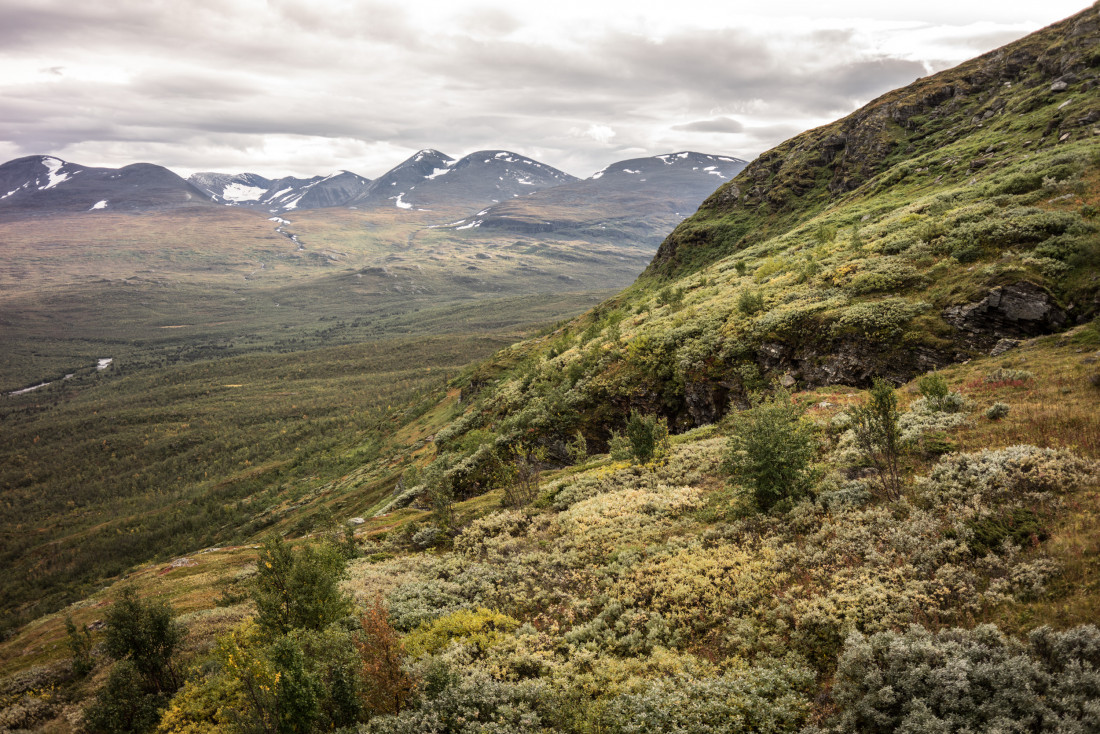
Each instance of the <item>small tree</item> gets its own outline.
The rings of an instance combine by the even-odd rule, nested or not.
[[[117,661],[104,687],[84,712],[85,726],[89,732],[146,732],[155,725],[172,694],[179,688],[180,678],[175,668],[174,655],[184,633],[183,627],[172,619],[172,609],[162,602],[146,602],[138,598],[133,588],[126,588],[107,613],[105,643],[107,653]]]
[[[181,682],[174,664],[174,654],[184,635],[184,628],[172,619],[172,609],[162,601],[142,601],[132,588],[125,588],[120,597],[107,612],[105,643],[107,653],[117,660],[129,659],[152,691],[171,693],[178,689]]]
[[[900,474],[900,460],[903,449],[899,424],[900,415],[897,406],[897,398],[894,388],[883,380],[875,378],[868,401],[852,410],[852,425],[858,446],[877,471],[885,496],[893,500],[900,496],[901,479]]]
[[[512,457],[510,469],[511,479],[504,486],[504,504],[508,506],[517,507],[528,505],[537,497],[540,488],[541,474],[547,455],[546,447],[525,447],[520,444],[515,444],[510,449]]]
[[[78,677],[83,677],[93,669],[94,665],[91,659],[91,651],[92,643],[90,633],[86,625],[82,625],[79,631],[70,616],[66,616],[65,622],[67,635],[67,642],[73,657],[72,666],[73,674]]]
[[[347,558],[337,547],[330,543],[304,545],[296,554],[280,537],[272,536],[265,541],[258,558],[258,572],[251,595],[257,607],[257,624],[269,634],[282,635],[295,628],[319,630],[348,615],[351,610],[351,601],[339,588],[339,583],[346,573]]]
[[[782,388],[773,395],[756,401],[753,407],[738,414],[734,419],[734,432],[730,439],[725,467],[735,479],[751,490],[756,506],[762,511],[767,511],[784,498],[799,498],[808,492],[814,477],[812,463],[816,450],[816,428],[804,416],[804,409],[793,401],[789,392]]]
[[[588,454],[587,442],[583,433],[579,430],[577,430],[573,441],[569,443],[567,448],[571,461],[575,464],[582,464],[587,460]]]
[[[394,714],[400,713],[407,706],[415,687],[415,681],[402,667],[404,652],[403,646],[396,632],[388,620],[387,611],[380,597],[376,597],[374,603],[366,609],[361,619],[361,632],[356,642],[363,664],[362,670],[363,682],[362,694],[364,711],[369,715]]]
[[[643,464],[664,457],[669,451],[669,436],[666,419],[651,415],[644,415],[636,411],[632,411],[626,427],[625,434],[630,444],[631,452],[635,462]]]

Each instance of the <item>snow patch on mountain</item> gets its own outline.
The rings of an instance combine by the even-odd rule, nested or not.
[[[239,183],[234,183],[225,187],[220,196],[227,201],[231,202],[258,201],[267,190],[261,187],[250,186]]]
[[[48,181],[46,185],[37,188],[41,191],[50,189],[65,181],[69,180],[70,176],[68,173],[60,172],[65,163],[57,158],[49,157],[44,157],[42,160],[43,165],[47,168]]]

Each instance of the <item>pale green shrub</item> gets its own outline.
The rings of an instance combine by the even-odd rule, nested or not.
[[[720,677],[706,678],[685,677],[654,681],[641,692],[620,696],[609,703],[605,716],[607,730],[619,734],[648,734],[652,732],[674,732],[678,734],[748,734],[758,732],[795,732],[803,722],[809,710],[810,702],[808,693],[813,682],[813,673],[804,668],[777,663],[771,666],[732,669]]]
[[[657,647],[670,647],[672,640],[672,631],[666,620],[658,613],[635,607],[628,606],[616,599],[606,604],[596,617],[575,627],[564,636],[564,641],[574,647],[626,657],[648,655]]]
[[[499,681],[477,670],[452,682],[444,676],[439,685],[442,689],[422,698],[416,707],[392,716],[376,717],[360,730],[366,734],[424,734],[431,732],[454,734],[527,734],[541,730],[545,720],[539,711],[544,692],[544,685],[537,681],[526,681],[515,683]]]
[[[998,368],[987,374],[984,378],[984,383],[1020,382],[1024,382],[1034,379],[1034,374],[1028,370],[1005,368]]]
[[[947,732],[1083,732],[1095,730],[1100,710],[1100,631],[1092,624],[1061,633],[1042,628],[1033,632],[1027,646],[1006,637],[990,624],[972,630],[952,629],[934,634],[914,625],[904,632],[883,632],[867,638],[857,633],[848,637],[841,657],[832,696],[841,709],[835,732],[908,732],[915,734]]]
[[[390,593],[386,599],[390,622],[397,631],[407,631],[418,628],[421,624],[463,609],[468,609],[476,606],[463,596],[461,586],[453,582],[438,580],[427,580],[401,585]]]
[[[967,519],[988,514],[994,508],[1003,510],[1011,506],[1035,508],[1052,505],[1057,495],[1073,491],[1095,474],[1095,466],[1066,450],[1037,448],[1033,446],[1017,445],[998,450],[985,450],[972,454],[953,454],[942,458],[927,478],[918,480],[918,486],[926,503],[959,519]]]

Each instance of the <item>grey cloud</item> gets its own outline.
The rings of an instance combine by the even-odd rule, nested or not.
[[[861,102],[927,73],[920,63],[861,52],[851,31],[831,30],[782,39],[736,30],[673,30],[658,40],[622,31],[592,31],[585,43],[520,43],[509,36],[521,27],[516,14],[491,8],[470,9],[444,28],[421,28],[394,2],[348,2],[333,10],[314,0],[270,0],[268,12],[255,14],[255,3],[242,0],[112,0],[108,3],[74,3],[70,0],[0,0],[0,59],[41,58],[50,82],[0,85],[0,136],[27,152],[46,153],[64,149],[122,151],[129,140],[136,151],[157,152],[190,167],[217,169],[218,160],[198,162],[198,152],[232,155],[259,147],[262,136],[302,136],[338,147],[344,139],[400,148],[436,147],[455,156],[480,148],[504,147],[533,156],[536,144],[547,162],[581,176],[655,145],[736,144],[743,149],[707,151],[749,156],[805,128],[806,122],[845,113]],[[137,75],[115,83],[76,80],[85,60],[109,66],[122,58]],[[575,133],[597,125],[611,126],[617,135],[602,142]],[[769,119],[791,120],[777,128],[759,125],[762,105]],[[1002,40],[977,35],[956,42],[984,44]]]
[[[740,122],[732,118],[726,117],[720,117],[708,120],[701,120],[686,124],[675,126],[671,129],[688,132],[723,133],[741,133],[744,129],[744,125]]]

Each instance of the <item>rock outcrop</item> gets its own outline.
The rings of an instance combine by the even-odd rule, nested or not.
[[[981,300],[968,304],[950,307],[943,311],[943,319],[960,331],[962,340],[968,347],[985,351],[992,349],[1003,339],[1038,336],[1060,330],[1066,326],[1069,320],[1068,315],[1047,292],[1037,285],[1028,281],[1021,281],[1016,283],[994,288]]]

